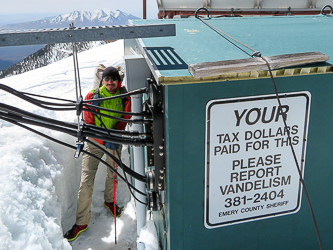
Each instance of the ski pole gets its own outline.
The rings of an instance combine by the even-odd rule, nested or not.
[[[113,178],[114,194],[114,215],[115,231],[115,244],[117,244],[117,240],[116,227],[116,194],[115,179],[115,174],[113,171]],[[113,169],[115,169],[115,163],[113,160]],[[114,153],[114,149],[113,151],[113,155],[115,155]]]

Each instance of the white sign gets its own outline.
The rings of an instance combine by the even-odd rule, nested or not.
[[[290,144],[292,144],[300,170],[303,176],[309,112],[311,97],[309,92],[279,94],[281,105],[280,107],[275,95],[260,96],[231,99],[211,100],[206,106],[205,195],[204,220],[206,228],[212,228],[288,214],[295,213],[300,209],[302,189],[299,172],[296,163]],[[286,119],[286,128],[283,119],[283,115]]]

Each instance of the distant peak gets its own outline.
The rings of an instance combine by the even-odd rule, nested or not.
[[[4,25],[5,29],[10,30],[36,29],[55,28],[68,28],[70,23],[74,23],[74,27],[97,26],[102,26],[123,25],[127,24],[129,19],[139,19],[139,18],[121,11],[120,9],[112,10],[105,8],[102,9],[98,9],[94,11],[81,11],[75,10],[69,13],[59,15],[51,18],[47,18],[36,21],[22,23],[12,24],[5,26]]]

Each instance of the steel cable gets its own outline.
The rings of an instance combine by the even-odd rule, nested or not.
[[[297,158],[293,145],[291,142],[291,139],[290,132],[287,128],[286,116],[282,114],[285,130],[286,132],[287,130],[287,136],[289,143],[293,156],[296,166],[303,188],[306,198],[307,199],[311,214],[315,228],[320,247],[321,250],[323,249],[323,248],[320,236],[319,231],[314,213],[310,199],[302,174]],[[267,61],[265,57],[261,56],[261,57],[265,62],[268,68],[273,85],[277,101],[279,106],[281,110],[282,106],[281,102],[276,85],[272,72],[269,62]]]

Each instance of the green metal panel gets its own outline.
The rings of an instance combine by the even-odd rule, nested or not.
[[[205,108],[208,101],[215,99],[247,96],[269,94],[275,93],[270,79],[262,79],[258,80],[248,80],[199,84],[165,86],[166,107],[167,179],[166,202],[169,243],[168,249],[307,249],[319,249],[317,237],[307,202],[303,193],[301,208],[299,213],[218,228],[206,229],[203,222],[203,215],[205,163]],[[330,157],[333,152],[331,144],[333,120],[329,114],[333,103],[331,96],[333,89],[333,74],[277,78],[276,82],[280,93],[302,91],[310,91],[312,98],[305,169],[305,180],[319,227],[324,247],[328,248],[333,245],[332,229],[331,224],[333,217],[331,213],[333,184],[331,180],[333,173]]]
[[[160,212],[155,212],[155,219],[160,241],[164,249],[301,249],[320,249],[307,201],[303,192],[301,207],[297,213],[210,229],[204,227],[205,139],[206,105],[210,100],[274,94],[272,82],[269,77],[254,79],[228,81],[224,78],[220,80],[195,79],[187,80],[191,76],[187,68],[188,64],[206,62],[249,58],[246,54],[221,37],[197,19],[182,19],[180,20],[142,20],[134,21],[135,24],[148,23],[176,23],[176,37],[142,39],[142,48],[151,56],[149,60],[155,64],[155,76],[161,76],[157,80],[164,85],[165,103],[166,165],[165,209],[167,244],[164,238],[163,218]],[[332,66],[333,17],[319,15],[314,16],[258,17],[222,18],[209,20],[210,23],[254,49],[260,51],[264,56],[319,51],[331,57],[327,64],[312,65],[310,75],[305,75],[300,71],[293,76],[275,77],[279,93],[306,91],[311,92],[311,103],[304,177],[316,217],[324,249],[329,249],[333,244],[332,215],[331,211],[333,206],[332,195],[333,184],[331,180],[333,173],[330,157],[333,153],[332,141],[333,137],[333,120],[331,116],[333,81],[332,69],[317,72],[316,67]],[[165,57],[166,50],[173,56],[179,56],[177,64]],[[162,80],[167,77],[179,79],[171,84]],[[192,84],[184,84],[192,81]]]
[[[269,56],[285,54],[318,51],[328,55],[331,55],[331,46],[333,26],[333,17],[321,15],[316,16],[301,16],[267,17],[242,17],[236,18],[228,17],[208,20],[209,23],[255,50],[260,51],[263,56]],[[159,47],[172,48],[176,54],[180,56],[184,64],[240,59],[249,58],[249,56],[230,43],[197,19],[182,19],[170,20],[167,19],[163,20],[137,20],[133,21],[134,24],[149,23],[171,23],[176,24],[176,36],[150,39],[143,39],[145,46],[149,48]],[[169,67],[162,66],[155,58],[155,62],[162,76],[168,77],[183,76],[190,76],[187,67],[176,69],[169,63]],[[251,54],[254,52],[238,44],[236,44]],[[332,55],[328,63],[333,63]]]

